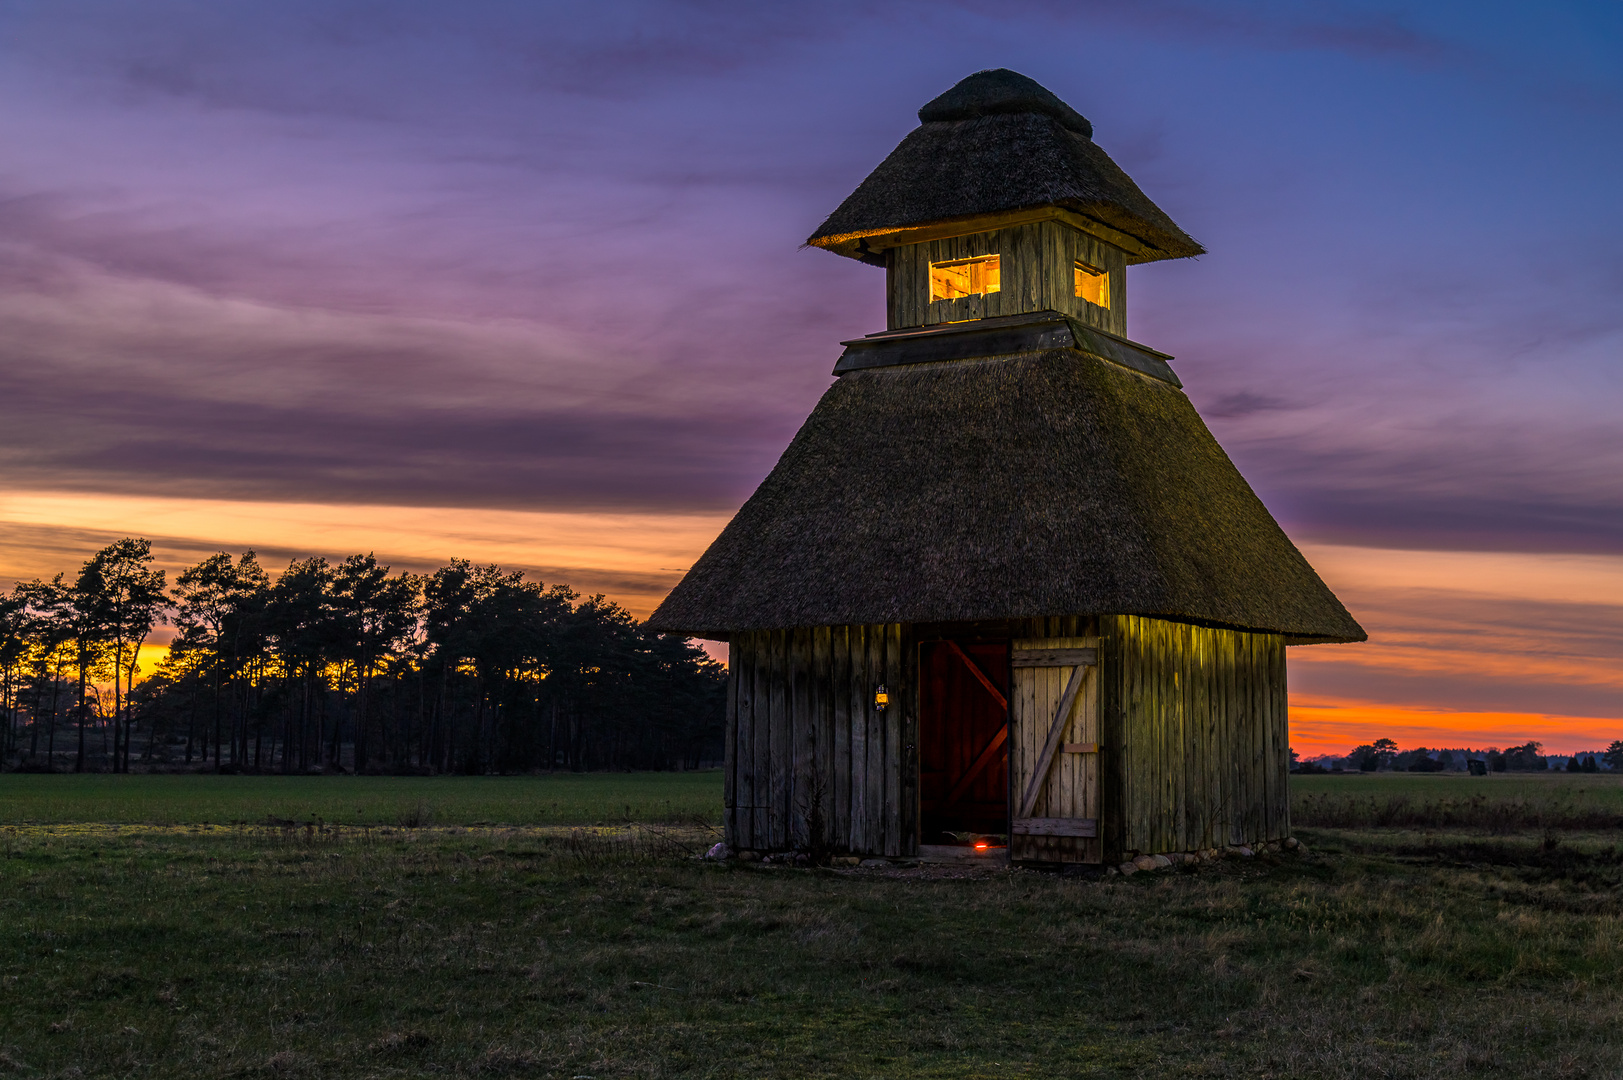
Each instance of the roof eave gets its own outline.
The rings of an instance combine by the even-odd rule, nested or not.
[[[1089,234],[1124,251],[1129,265],[1204,255],[1206,250],[1195,241],[1169,244],[1164,238],[1159,245],[1146,237],[1113,225],[1085,211],[1106,209],[1102,207],[1072,208],[1051,204],[982,214],[966,215],[929,221],[846,232],[814,234],[805,244],[861,261],[883,265],[883,254],[887,249],[952,237],[993,231],[1025,224],[1054,220]]]

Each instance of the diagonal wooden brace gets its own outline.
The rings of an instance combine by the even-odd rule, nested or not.
[[[993,697],[1001,708],[1006,712],[1008,707],[1007,700],[1005,696],[972,658],[955,641],[947,640],[944,643],[956,656],[960,658],[973,675]]]
[[[1074,669],[1065,689],[1045,743],[1032,774],[1030,782],[1021,802],[1016,818],[1027,818],[1031,816],[1054,759],[1056,751],[1088,669],[1087,665],[1079,664]]]
[[[942,805],[943,809],[956,804],[968,790],[979,776],[998,757],[998,752],[1007,742],[1008,728],[1006,724],[999,728],[971,765],[955,784]]]

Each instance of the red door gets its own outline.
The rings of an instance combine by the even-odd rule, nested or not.
[[[921,643],[920,682],[921,844],[948,844],[967,841],[967,834],[1002,835],[1008,834],[1007,761],[1009,648],[1007,642],[969,643],[933,641]]]

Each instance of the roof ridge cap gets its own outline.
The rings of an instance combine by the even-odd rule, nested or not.
[[[1026,76],[1005,68],[983,70],[966,77],[919,109],[918,116],[922,123],[949,122],[972,119],[988,115],[1018,113],[1047,115],[1069,130],[1091,139],[1093,132],[1091,122],[1045,87]]]

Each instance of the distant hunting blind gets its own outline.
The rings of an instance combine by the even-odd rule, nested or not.
[[[1007,836],[1012,859],[1035,862],[1096,862],[1281,839],[1288,835],[1286,645],[1364,640],[1365,634],[1274,521],[1201,421],[1165,355],[1126,338],[1126,267],[1203,252],[1093,141],[1090,122],[1031,79],[1003,69],[973,74],[919,110],[920,123],[807,242],[887,270],[887,329],[844,344],[832,384],[767,478],[649,620],[653,628],[729,642],[730,672],[724,797],[726,838],[737,848],[767,851],[816,847],[894,857],[972,837]]]

